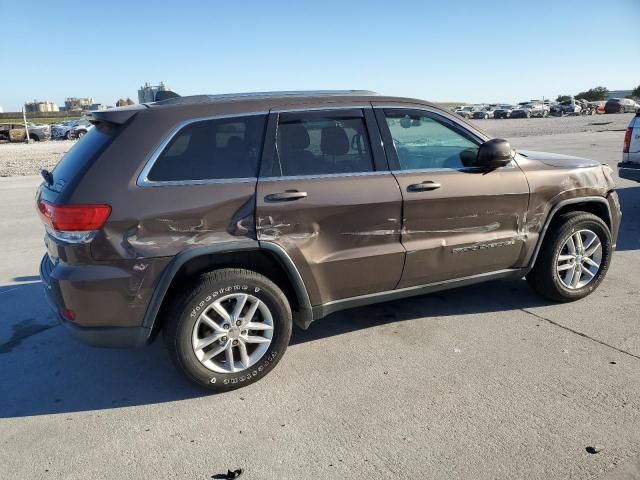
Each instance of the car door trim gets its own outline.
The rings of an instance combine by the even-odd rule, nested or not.
[[[318,305],[313,307],[313,321],[317,320],[341,310],[410,297],[431,293],[452,288],[480,283],[489,280],[501,278],[521,278],[526,273],[526,269],[517,268],[515,269],[506,269],[463,277],[435,282],[421,285],[357,296],[333,301]]]

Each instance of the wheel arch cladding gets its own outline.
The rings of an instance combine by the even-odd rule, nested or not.
[[[175,293],[189,284],[192,279],[203,273],[222,268],[244,268],[264,275],[281,288],[291,305],[295,323],[302,328],[307,328],[311,321],[311,305],[303,282],[295,266],[285,253],[276,248],[254,241],[240,241],[186,250],[177,255],[164,270],[157,283],[143,321],[143,326],[150,329],[150,337],[155,336],[162,328],[164,320],[163,315]]]
[[[549,231],[562,214],[572,212],[583,211],[594,214],[603,220],[611,231],[612,225],[612,219],[609,205],[606,198],[602,197],[585,197],[581,198],[566,199],[559,202],[552,208],[545,222],[542,233],[537,242],[535,250],[529,263],[529,268],[532,268],[536,261],[541,247],[545,240]]]

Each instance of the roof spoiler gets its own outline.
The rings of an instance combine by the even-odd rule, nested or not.
[[[94,124],[103,122],[120,125],[125,123],[136,115],[141,110],[149,108],[146,104],[138,104],[125,107],[121,107],[104,110],[98,110],[89,112],[86,116],[87,120]]]

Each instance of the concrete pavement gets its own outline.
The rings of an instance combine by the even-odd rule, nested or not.
[[[0,479],[53,479],[143,478],[208,479],[229,469],[244,468],[242,479],[492,479],[631,478],[640,454],[640,336],[638,326],[640,306],[640,185],[620,182],[624,215],[620,242],[607,278],[595,294],[577,303],[553,305],[534,295],[523,282],[494,282],[412,299],[345,311],[316,323],[307,332],[296,331],[286,356],[270,375],[253,386],[221,395],[204,395],[174,371],[160,341],[144,349],[119,351],[92,349],[75,342],[48,312],[36,274],[41,253],[43,231],[34,212],[33,198],[37,177],[0,180]],[[615,166],[621,155],[622,131],[511,139],[515,147],[590,156]],[[601,453],[589,454],[585,447],[603,445]]]

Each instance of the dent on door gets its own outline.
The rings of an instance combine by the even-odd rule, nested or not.
[[[400,279],[404,258],[404,249],[400,242],[401,216],[401,197],[397,184],[391,175],[371,175],[302,179],[283,179],[259,182],[257,197],[257,236],[259,240],[273,242],[285,249],[298,268],[314,305],[364,294],[393,289]],[[270,196],[284,192],[303,192],[307,194],[290,201],[269,201]]]
[[[518,167],[511,167],[490,172],[467,173],[459,171],[397,175],[405,198],[402,241],[407,251],[407,259],[400,287],[404,287],[468,276],[515,266],[522,250],[526,239],[527,212],[529,189],[525,176]],[[416,190],[411,186],[423,183],[440,185],[434,189]]]

